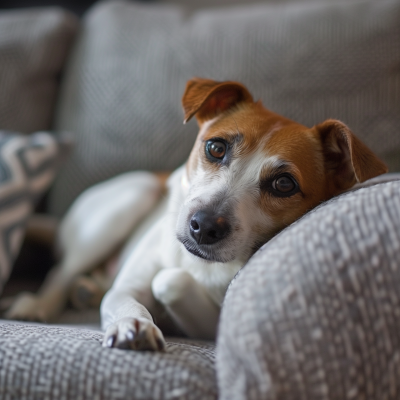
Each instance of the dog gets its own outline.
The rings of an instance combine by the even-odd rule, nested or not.
[[[340,121],[328,120],[309,128],[267,110],[260,101],[256,101],[244,85],[231,81],[220,82],[196,77],[188,82],[182,100],[185,123],[195,116],[199,126],[199,133],[187,163],[167,177],[146,172],[128,173],[90,188],[75,201],[61,224],[59,235],[64,257],[48,278],[37,296],[25,294],[19,297],[8,311],[7,318],[48,320],[62,310],[74,279],[109,257],[118,247],[125,244],[119,259],[120,271],[101,303],[102,326],[105,331],[103,346],[139,350],[162,351],[166,343],[160,326],[174,327],[190,338],[215,339],[221,304],[228,286],[234,276],[263,244],[314,207],[364,181],[387,172],[387,166]]]

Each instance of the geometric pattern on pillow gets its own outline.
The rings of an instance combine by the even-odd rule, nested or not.
[[[216,366],[221,400],[351,400],[361,399],[376,400],[400,400],[400,180],[359,189],[338,197],[318,207],[290,226],[262,247],[249,261],[232,282],[227,292],[221,315],[217,344]]]
[[[145,399],[172,400],[214,400],[218,397],[214,365],[214,345],[210,343],[185,340],[167,340],[165,352],[131,351],[105,348],[101,346],[104,333],[97,331],[40,325],[13,324],[0,321],[0,399],[53,399],[74,400],[78,399],[125,400]]]
[[[47,132],[38,132],[28,136],[6,131],[0,131],[0,291],[10,273],[13,262],[19,251],[23,238],[27,219],[32,212],[36,203],[52,182],[61,158],[69,146],[67,142],[58,140],[51,134]]]

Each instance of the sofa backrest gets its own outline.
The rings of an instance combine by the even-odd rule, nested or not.
[[[246,84],[256,99],[260,97],[266,107],[310,127],[328,118],[336,118],[343,121],[394,169],[400,169],[400,2],[396,0],[362,0],[351,2],[315,2],[256,5],[207,10],[186,14],[184,9],[167,5],[114,1],[101,2],[86,14],[81,32],[67,69],[55,123],[57,129],[75,132],[77,146],[71,159],[60,175],[51,196],[51,212],[61,216],[77,195],[90,185],[123,172],[136,169],[171,170],[186,161],[197,132],[196,123],[182,126],[183,116],[180,101],[187,80],[195,76],[224,80],[236,80]]]

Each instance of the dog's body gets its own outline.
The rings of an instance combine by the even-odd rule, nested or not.
[[[195,115],[201,129],[188,162],[172,174],[167,183],[168,197],[157,204],[164,187],[163,179],[147,173],[130,173],[92,188],[78,199],[67,215],[61,228],[61,241],[66,255],[58,271],[37,298],[23,296],[9,311],[9,317],[25,318],[42,311],[39,320],[54,315],[65,301],[66,291],[75,277],[110,255],[142,218],[146,216],[121,254],[121,270],[112,287],[103,300],[101,308],[103,328],[106,330],[103,345],[110,347],[161,350],[164,345],[163,335],[153,320],[167,321],[188,336],[209,339],[215,336],[220,307],[229,282],[257,249],[282,229],[322,202],[350,188],[355,184],[387,172],[386,166],[339,121],[329,120],[310,129],[266,110],[260,102],[255,102],[245,87],[235,82],[218,82],[201,79],[189,81],[182,99],[186,121]]]

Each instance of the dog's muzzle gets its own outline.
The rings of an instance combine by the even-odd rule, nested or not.
[[[214,244],[228,236],[231,230],[231,228],[225,217],[214,213],[213,211],[205,210],[200,210],[195,213],[190,220],[189,225],[190,234],[198,245],[210,245]]]

